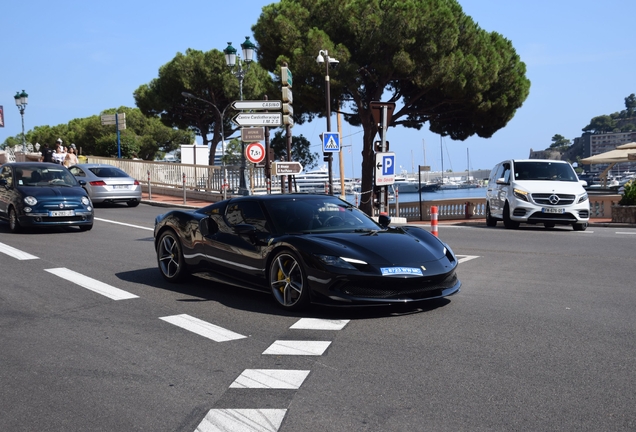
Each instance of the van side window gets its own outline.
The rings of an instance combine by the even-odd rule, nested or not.
[[[505,182],[506,183],[510,183],[510,178],[511,168],[510,163],[504,163],[503,165],[502,163],[503,171],[502,177],[504,178]]]

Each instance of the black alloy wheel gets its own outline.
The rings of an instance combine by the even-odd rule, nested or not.
[[[12,233],[18,233],[21,231],[21,227],[14,207],[10,207],[8,216],[9,228]]]
[[[497,224],[497,218],[496,220],[493,216],[492,218],[490,207],[488,203],[487,205],[486,210],[486,225],[489,227],[495,227]]]
[[[282,251],[275,256],[270,265],[269,275],[271,291],[279,305],[284,308],[290,310],[300,310],[306,307],[309,301],[309,289],[307,285],[304,269],[295,255],[290,251]]]
[[[169,230],[164,232],[159,239],[157,249],[157,260],[159,269],[164,279],[170,282],[176,282],[183,279],[186,273],[186,265],[184,259],[181,245],[177,235],[174,231]]]
[[[588,224],[586,223],[577,223],[573,224],[573,230],[576,231],[585,231],[587,228]]]

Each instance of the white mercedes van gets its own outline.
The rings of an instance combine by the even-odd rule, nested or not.
[[[567,161],[531,159],[527,160],[508,160],[498,163],[490,173],[487,191],[486,214],[486,225],[493,227],[501,220],[506,228],[518,228],[520,223],[535,224],[542,224],[547,228],[552,228],[556,225],[571,225],[576,232],[585,230],[589,221],[590,207],[588,196],[584,188],[586,181],[580,181],[571,165]]]

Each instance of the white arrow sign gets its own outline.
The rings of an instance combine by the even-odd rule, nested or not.
[[[282,113],[241,113],[234,117],[232,120],[234,123],[240,126],[280,126],[282,123]]]
[[[248,101],[235,101],[232,103],[232,107],[237,110],[264,110],[271,109],[276,110],[282,108],[282,103],[280,100],[276,101],[254,100],[250,100]]]

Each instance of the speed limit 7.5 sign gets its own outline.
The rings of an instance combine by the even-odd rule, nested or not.
[[[262,144],[258,142],[254,142],[247,145],[245,151],[245,155],[248,161],[255,163],[259,163],[263,161],[265,156],[265,150]]]

